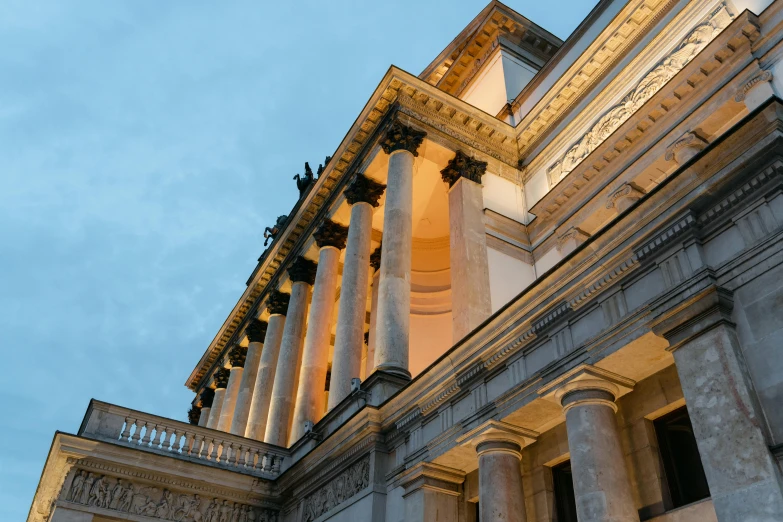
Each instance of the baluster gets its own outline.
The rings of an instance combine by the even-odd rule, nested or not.
[[[221,455],[221,463],[227,466],[231,466],[233,458],[233,443],[228,442],[228,444],[224,443],[223,447],[223,451]]]
[[[237,459],[237,466],[244,468],[245,466],[245,452],[246,450],[243,445],[240,444],[237,453],[238,458]]]
[[[206,440],[204,434],[196,434],[194,437],[193,452],[198,459],[204,458],[201,453],[207,448],[202,447],[206,445]]]
[[[263,471],[266,472],[271,472],[272,466],[272,458],[271,454],[267,453],[266,452],[263,456]]]
[[[170,433],[167,427],[160,425],[156,425],[156,434],[157,442],[153,443],[153,447],[162,449],[167,451],[168,441],[170,437]]]
[[[129,417],[125,421],[125,429],[120,436],[120,440],[124,440],[126,442],[133,442],[133,438],[135,434],[139,432],[139,427],[136,423],[136,419],[131,419],[133,418]],[[136,426],[135,431],[132,427]]]
[[[140,439],[141,433],[141,425],[138,420],[134,420],[133,430],[129,437],[128,442],[131,443],[136,443]]]
[[[144,436],[140,439],[139,444],[145,446],[149,445],[150,439],[153,429],[154,424],[147,422],[142,423],[145,429]]]
[[[247,467],[253,470],[256,469],[256,456],[259,452],[258,449],[254,448],[249,448],[248,453],[248,458],[246,462]]]
[[[178,429],[173,429],[173,439],[171,447],[171,451],[178,453],[181,447],[180,442],[183,436]]]
[[[212,444],[212,451],[209,458],[214,462],[217,462],[218,456],[218,448],[219,444],[216,439],[213,438],[211,442]]]
[[[184,444],[182,447],[182,454],[190,456],[194,448],[194,444],[196,439],[195,434],[186,431],[184,435],[185,439]]]
[[[132,425],[134,421],[135,420],[128,417],[125,420],[125,425],[121,434],[120,435],[120,440],[123,441],[127,441],[127,440],[130,435]]]
[[[279,474],[281,465],[282,463],[282,457],[278,456],[272,456],[273,460],[272,471],[275,474]]]

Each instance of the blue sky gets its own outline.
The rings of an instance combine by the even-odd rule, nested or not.
[[[6,366],[0,426],[0,521],[25,520],[55,429],[75,433],[91,397],[184,421],[193,394],[182,384],[242,292],[263,246],[262,229],[294,204],[297,192],[292,177],[308,161],[316,165],[333,152],[391,63],[417,75],[486,4],[485,0],[446,2],[406,0],[392,2],[326,1],[287,2],[170,0],[3,0],[0,12],[0,345]],[[590,10],[594,2],[508,0],[510,6],[564,39]]]

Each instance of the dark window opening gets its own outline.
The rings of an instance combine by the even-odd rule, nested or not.
[[[475,509],[474,518],[475,522],[479,522],[480,520],[480,514],[479,503],[478,501],[474,503]]]
[[[555,512],[555,522],[577,522],[577,518],[575,496],[570,461],[565,462],[551,468],[553,480]]]
[[[654,421],[654,425],[665,475],[665,482],[668,487],[671,504],[670,508],[677,508],[708,497],[710,494],[687,409],[683,407]]]

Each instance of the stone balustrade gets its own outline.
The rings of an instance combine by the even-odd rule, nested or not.
[[[289,452],[283,448],[223,432],[165,418],[93,400],[89,407],[78,433],[82,437],[116,443],[145,451],[152,452],[270,479],[274,479],[292,463]]]

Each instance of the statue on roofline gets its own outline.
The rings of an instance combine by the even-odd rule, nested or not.
[[[305,162],[305,173],[303,176],[297,173],[293,178],[296,182],[299,193],[300,199],[305,195],[313,183],[315,178],[311,169],[308,162]]]
[[[263,234],[265,239],[264,246],[266,247],[270,239],[274,240],[282,229],[282,228],[289,216],[284,215],[280,215],[277,219],[273,227],[266,227]]]

